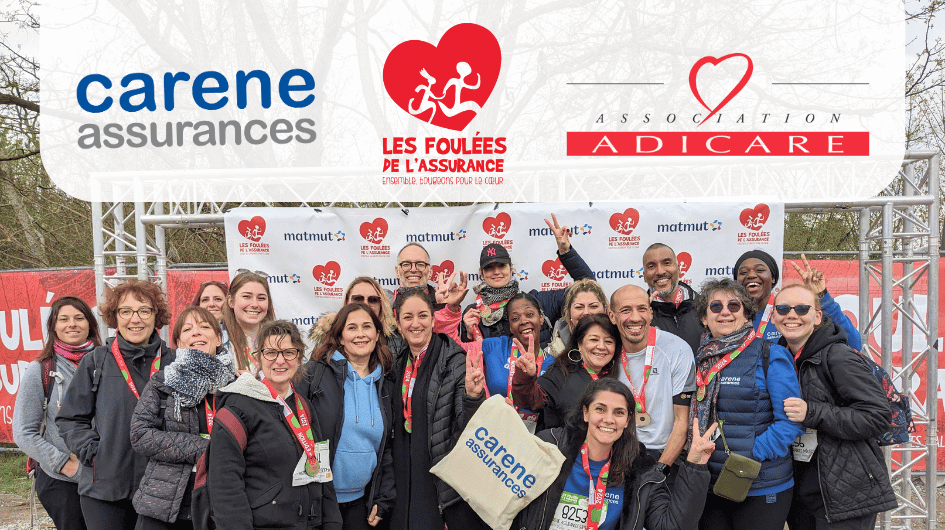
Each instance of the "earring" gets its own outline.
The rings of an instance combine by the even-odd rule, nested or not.
[[[567,356],[570,361],[574,363],[581,363],[582,361],[579,350],[573,349],[568,352]],[[573,351],[578,353],[578,359],[573,359],[571,355]]]

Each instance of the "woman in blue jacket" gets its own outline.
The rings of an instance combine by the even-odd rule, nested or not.
[[[314,410],[318,411],[324,437],[329,440],[330,459],[344,529],[367,529],[388,518],[395,499],[392,452],[389,441],[392,424],[389,381],[384,375],[392,365],[392,356],[386,345],[382,324],[370,307],[362,303],[350,303],[340,310],[328,331],[325,341],[316,348],[306,366],[307,377],[297,389],[311,401]]]

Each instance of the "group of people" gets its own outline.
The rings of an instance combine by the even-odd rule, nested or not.
[[[451,451],[470,417],[488,395],[502,395],[533,434],[559,448],[566,459],[554,483],[516,516],[514,528],[729,529],[872,529],[877,514],[897,506],[876,437],[889,429],[890,413],[885,395],[860,353],[861,337],[826,290],[824,275],[806,263],[794,265],[803,281],[777,290],[779,265],[763,251],[749,251],[736,260],[733,278],[708,279],[698,293],[679,279],[679,266],[672,248],[656,242],[643,254],[645,288],[627,284],[607,297],[588,266],[571,246],[568,233],[554,218],[547,222],[556,240],[558,257],[575,282],[565,290],[524,292],[513,278],[511,256],[501,244],[483,247],[474,302],[462,308],[468,292],[465,274],[431,279],[430,255],[415,242],[400,250],[395,268],[401,287],[389,294],[371,276],[356,277],[345,290],[342,307],[311,328],[310,351],[294,323],[276,318],[266,277],[242,270],[229,283],[205,282],[173,323],[171,349],[157,332],[172,321],[163,292],[155,284],[131,280],[109,290],[99,309],[103,322],[116,333],[102,343],[93,311],[80,298],[62,297],[51,306],[45,348],[25,372],[14,410],[14,441],[37,462],[36,493],[58,528],[403,528],[426,530],[487,528],[468,502],[429,470]],[[713,491],[730,452],[761,463],[745,499],[735,501]],[[584,518],[576,522],[562,509],[565,499],[585,498]]]

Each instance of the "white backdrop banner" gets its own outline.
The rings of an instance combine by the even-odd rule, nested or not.
[[[556,242],[545,222],[554,213],[561,224],[570,227],[572,247],[584,258],[607,294],[628,283],[646,287],[642,274],[642,258],[646,247],[659,241],[673,247],[679,258],[682,281],[696,288],[706,277],[731,276],[736,258],[749,249],[763,249],[782,263],[784,213],[784,204],[755,198],[734,202],[631,202],[478,205],[462,207],[395,209],[370,209],[236,208],[225,215],[228,262],[231,279],[239,268],[267,272],[277,317],[292,320],[305,330],[323,313],[339,309],[345,287],[358,275],[372,276],[386,289],[395,290],[399,284],[395,272],[397,252],[408,242],[421,243],[430,253],[434,276],[459,270],[469,273],[469,288],[479,282],[478,268],[480,249],[491,243],[500,243],[510,251],[515,276],[524,290],[547,290],[565,288],[572,282],[556,256]],[[466,303],[474,298],[470,291]]]

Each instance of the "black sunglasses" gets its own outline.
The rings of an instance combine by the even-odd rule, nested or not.
[[[779,315],[784,316],[788,315],[792,309],[793,309],[798,316],[803,316],[807,314],[813,306],[805,304],[799,304],[795,306],[783,305],[775,305],[774,307],[776,311]]]
[[[379,304],[381,301],[381,297],[374,295],[366,297],[367,303],[372,304]],[[365,296],[361,295],[353,295],[349,298],[352,302],[361,303],[365,303]]]
[[[742,305],[740,301],[735,300],[731,300],[727,302],[727,308],[730,313],[737,313],[741,311]],[[709,304],[708,308],[711,312],[716,314],[720,313],[725,305],[720,301],[714,301]]]

